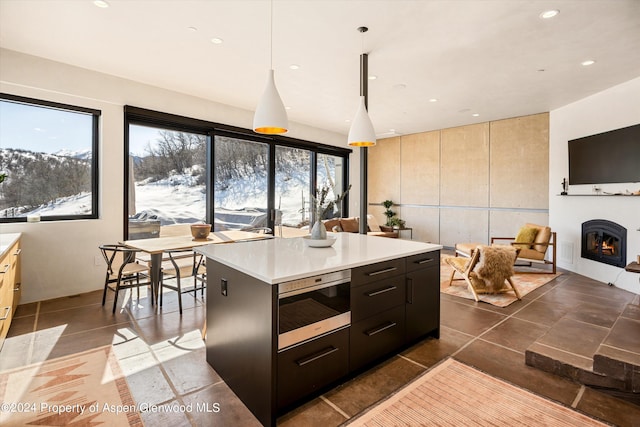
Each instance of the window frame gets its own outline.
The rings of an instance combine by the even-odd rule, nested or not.
[[[91,168],[91,213],[83,215],[45,215],[40,217],[40,222],[59,221],[76,220],[99,219],[99,141],[99,137],[101,110],[85,107],[39,99],[4,93],[0,93],[0,101],[6,101],[28,105],[78,113],[88,114],[92,116],[92,136],[91,147],[92,151]],[[16,223],[27,222],[27,216],[24,217],[0,218],[0,223]]]
[[[275,152],[276,146],[280,146],[303,149],[311,151],[311,188],[317,188],[317,156],[320,153],[344,158],[343,181],[348,187],[349,179],[349,156],[353,151],[349,149],[280,135],[265,135],[257,134],[251,130],[229,125],[222,124],[133,106],[124,105],[124,178],[123,195],[124,199],[123,220],[123,238],[128,239],[128,210],[129,135],[129,125],[142,125],[194,133],[207,134],[207,153],[206,166],[207,170],[206,207],[206,219],[208,223],[213,223],[214,208],[213,203],[215,189],[213,185],[215,172],[213,168],[215,164],[213,144],[217,135],[264,143],[268,145],[269,164],[268,171],[268,210],[273,214],[275,207]],[[348,216],[349,210],[348,193],[344,200],[343,215]],[[274,230],[274,215],[268,215],[268,226]]]

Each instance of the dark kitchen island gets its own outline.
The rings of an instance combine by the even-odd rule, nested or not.
[[[347,233],[337,233],[334,245],[327,248],[308,248],[302,238],[266,240],[200,247],[196,250],[207,257],[207,361],[264,426],[275,426],[277,417],[309,397],[367,368],[400,349],[426,336],[439,336],[440,245]]]

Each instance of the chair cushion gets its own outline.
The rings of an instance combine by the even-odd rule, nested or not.
[[[471,260],[470,258],[460,257],[447,257],[443,260],[457,271],[461,273],[463,273],[466,269],[468,265]]]
[[[532,249],[521,249],[521,250],[518,256],[518,259],[527,260],[527,259],[532,260],[541,261],[544,259],[545,253],[537,251],[538,250]]]
[[[526,225],[519,230],[515,238],[513,246],[518,247],[522,249],[529,249],[534,241],[538,233],[539,228]]]
[[[340,220],[340,225],[342,228],[344,232],[358,233],[359,229],[359,222],[357,219],[353,218],[344,218]]]
[[[533,249],[539,252],[546,253],[548,248],[547,244],[550,242],[551,236],[551,231],[550,227],[546,226],[542,226],[534,224],[526,224],[526,226],[532,227],[536,227],[539,229],[535,239],[533,243]]]

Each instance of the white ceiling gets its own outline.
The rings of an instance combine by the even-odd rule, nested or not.
[[[346,134],[357,106],[359,91],[359,54],[369,51],[369,73],[378,77],[369,83],[369,111],[379,137],[390,135],[390,129],[405,134],[549,111],[640,76],[640,0],[273,0],[273,61],[277,85],[292,121]],[[269,65],[269,0],[109,0],[110,8],[97,8],[91,0],[0,0],[0,46],[6,48],[197,96],[253,111],[263,90]],[[550,20],[539,19],[540,12],[558,8],[561,14]],[[595,59],[595,64],[584,68],[581,61]],[[363,37],[357,30],[358,26],[370,27]],[[209,42],[212,37],[224,39],[222,45]],[[300,70],[290,70],[290,64],[300,65]]]

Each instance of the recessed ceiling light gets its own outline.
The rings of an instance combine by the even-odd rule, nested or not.
[[[288,67],[292,70],[297,70],[301,67],[300,66],[296,64],[292,64]]]
[[[193,26],[189,26],[188,28],[187,26],[187,30],[188,30],[192,32],[196,32],[197,30],[197,28]]]
[[[475,117],[479,117],[480,114],[478,113],[473,113],[472,116]]]
[[[398,90],[403,90],[407,88],[406,84],[397,84],[393,86],[393,89]]]
[[[542,19],[550,19],[558,15],[559,14],[559,10],[548,10],[543,12],[538,16]]]
[[[393,128],[392,128],[388,130],[390,131],[388,132],[395,133],[396,130]]]
[[[368,78],[370,80],[376,80],[378,77],[375,75],[369,75]]]
[[[435,98],[431,98],[430,100],[429,98],[429,102],[434,103],[438,101],[439,100]]]
[[[221,44],[223,43],[223,39],[216,37],[213,38],[212,37],[210,41],[214,44]]]
[[[580,65],[584,66],[588,66],[592,65],[597,61],[591,60],[586,60],[580,63],[582,64]]]
[[[350,123],[352,121],[349,119],[345,119],[346,124],[347,123]]]
[[[289,106],[285,106],[285,110],[291,110],[291,107]]]
[[[95,6],[102,8],[107,8],[110,6],[108,2],[104,0],[94,0],[93,2]]]

